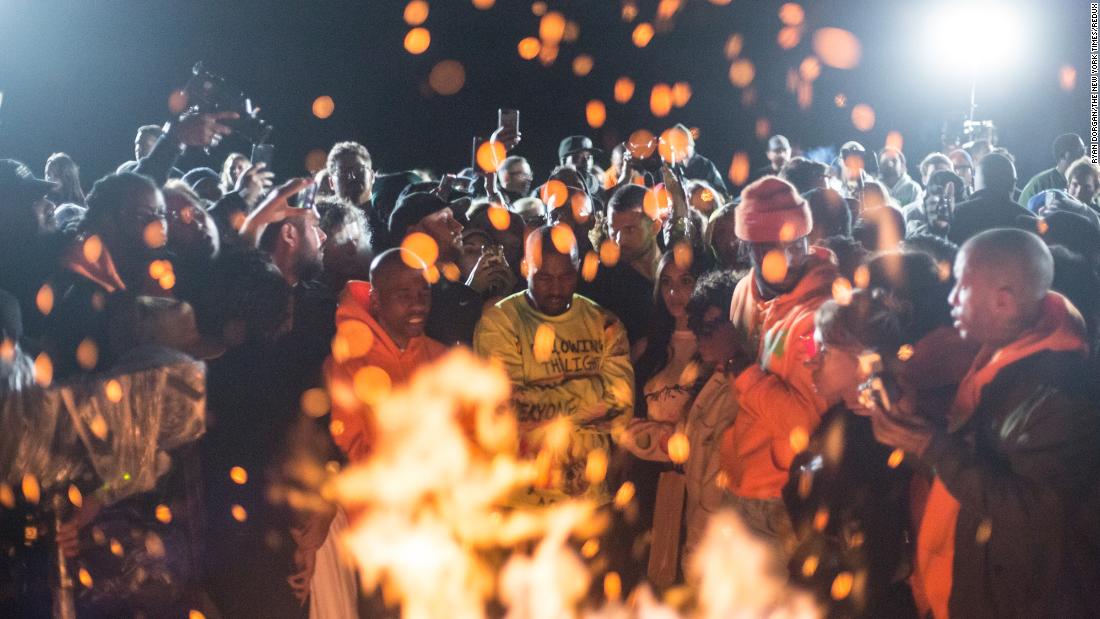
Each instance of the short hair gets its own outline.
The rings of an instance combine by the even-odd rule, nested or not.
[[[923,175],[925,170],[933,166],[938,163],[948,166],[948,169],[953,169],[953,163],[943,152],[932,152],[923,158],[919,165],[919,169],[923,177]]]
[[[931,175],[928,182],[927,187],[938,186],[946,187],[948,185],[953,185],[955,189],[955,198],[956,202],[965,199],[968,188],[964,180],[952,170],[938,170]]]
[[[821,334],[823,340],[828,344],[875,350],[885,357],[893,356],[902,345],[916,341],[909,338],[904,326],[911,318],[904,303],[900,303],[886,289],[857,289],[845,305],[831,299],[820,306],[815,315],[815,327]]]
[[[702,330],[705,312],[712,307],[722,309],[724,314],[730,306],[734,291],[740,279],[739,275],[732,271],[720,269],[708,272],[698,278],[685,309],[687,314],[689,328],[698,336]]]
[[[366,147],[357,142],[351,141],[345,141],[335,144],[329,151],[326,161],[326,168],[331,174],[335,169],[337,160],[349,156],[353,156],[364,159],[368,168],[372,167],[372,162],[370,154]]]
[[[377,285],[378,279],[387,273],[391,272],[396,268],[424,271],[427,267],[416,253],[404,248],[392,248],[382,252],[371,261],[369,271],[369,275],[372,285]],[[409,266],[408,258],[418,262],[424,265],[419,269]]]
[[[315,204],[320,217],[319,226],[326,235],[331,236],[340,228],[351,223],[359,223],[365,229],[367,225],[366,219],[361,210],[343,200],[333,198],[319,201]]]
[[[644,202],[647,191],[645,187],[631,183],[621,187],[614,192],[608,202],[607,212],[623,212],[635,210],[644,210]]]
[[[1100,166],[1094,163],[1086,157],[1077,160],[1068,167],[1066,174],[1066,178],[1071,179],[1075,178],[1082,174],[1087,174],[1100,182]]]
[[[823,189],[817,188],[802,194],[809,204],[814,228],[819,230],[821,237],[840,236],[851,236],[852,222],[852,215],[845,200],[839,193],[832,189]]]
[[[153,125],[144,125],[138,128],[135,140],[136,141],[143,139],[146,135],[153,134],[159,137],[164,134],[162,127],[157,125]]]
[[[793,184],[799,193],[804,193],[816,188],[813,182],[816,177],[825,177],[829,169],[828,165],[800,156],[791,159],[780,168],[779,177]]]
[[[979,233],[964,243],[961,250],[968,258],[967,265],[987,271],[992,271],[1007,279],[1018,294],[1026,294],[1032,302],[1038,302],[1050,289],[1053,279],[1053,259],[1047,246],[1039,236],[1029,231],[1007,228],[998,228]]]
[[[1056,137],[1052,144],[1052,153],[1055,161],[1061,159],[1062,154],[1069,152],[1076,151],[1079,143],[1083,143],[1082,139],[1077,133],[1065,133]]]
[[[134,191],[157,191],[157,187],[153,180],[146,176],[130,172],[110,174],[96,181],[87,197],[86,203],[87,209],[85,222],[92,223],[102,221],[106,218],[115,215],[121,207],[125,205]]]
[[[304,217],[286,217],[286,218],[270,223],[264,228],[257,242],[257,248],[269,254],[273,254],[278,245],[281,231],[284,224],[288,224],[293,226],[300,232],[304,232]]]
[[[536,265],[541,263],[542,257],[548,253],[567,256],[575,268],[579,268],[580,264],[579,250],[576,242],[572,243],[568,253],[561,252],[553,239],[552,233],[556,226],[547,225],[539,228],[528,235],[525,244],[525,255],[529,265]],[[534,255],[538,255],[538,261],[533,260]]]
[[[978,168],[982,173],[986,187],[1003,192],[1011,192],[1015,186],[1016,178],[1016,171],[1012,161],[1003,155],[996,153],[990,153],[981,159],[978,164]]]
[[[902,249],[906,251],[926,253],[939,263],[953,264],[958,252],[958,246],[952,242],[943,237],[925,232],[912,235],[906,238],[902,243]]]
[[[498,173],[506,170],[513,165],[520,163],[527,163],[526,158],[517,155],[513,155],[505,158],[499,165],[497,169]]]

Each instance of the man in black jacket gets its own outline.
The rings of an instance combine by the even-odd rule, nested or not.
[[[1054,259],[1039,237],[1023,230],[998,229],[980,233],[964,245],[955,264],[956,283],[950,297],[956,327],[963,338],[983,345],[959,389],[945,431],[928,430],[927,425],[880,410],[870,413],[877,440],[919,456],[936,474],[918,535],[914,593],[938,616],[945,613],[958,617],[1065,617],[1096,616],[1095,584],[1100,581],[1097,563],[1077,559],[1083,554],[1082,507],[1100,472],[1100,416],[1086,362],[1088,352],[1081,315],[1063,296],[1050,292]]]
[[[1030,212],[1012,200],[1012,193],[1015,187],[1016,171],[1012,161],[998,153],[990,153],[979,162],[975,183],[976,192],[969,199],[956,205],[948,234],[948,239],[959,245],[980,232],[997,228],[1026,227],[1034,219]]]

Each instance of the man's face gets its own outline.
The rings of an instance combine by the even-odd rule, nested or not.
[[[622,259],[628,262],[640,258],[653,248],[656,241],[655,232],[655,222],[648,217],[642,210],[619,211],[609,210],[608,217],[608,226],[610,238],[616,242],[620,249]]]
[[[304,215],[299,230],[301,231],[295,248],[294,261],[294,267],[299,281],[307,281],[317,279],[322,274],[324,265],[324,244],[328,236],[321,230],[316,210]]]
[[[961,177],[969,187],[974,187],[974,172],[972,164],[965,156],[960,153],[956,153],[949,156],[952,161],[953,167],[953,171]]]
[[[1100,187],[1095,176],[1091,174],[1083,173],[1077,173],[1068,182],[1067,192],[1070,196],[1086,205],[1092,204]]]
[[[512,164],[502,171],[500,180],[504,189],[510,192],[523,195],[528,194],[531,188],[532,180],[532,173],[529,164],[525,161],[520,161]]]
[[[338,197],[356,205],[360,205],[369,201],[371,196],[374,178],[373,171],[368,168],[366,160],[357,155],[351,154],[336,159],[334,167],[330,172],[330,181],[334,192]]]
[[[360,219],[350,218],[341,225],[332,230],[332,234],[326,236],[323,248],[323,263],[327,282],[331,275],[340,286],[360,271],[362,262],[360,254],[365,232]]]
[[[880,171],[880,175],[883,179],[891,182],[895,182],[900,179],[904,171],[900,157],[896,151],[890,150],[884,150],[879,161]]]
[[[954,267],[956,282],[950,293],[949,299],[954,326],[962,338],[982,344],[995,342],[1004,311],[998,310],[996,299],[998,292],[989,280],[983,273],[985,269],[977,267],[970,258],[969,248],[964,248],[958,255]]]
[[[452,262],[457,262],[462,248],[462,235],[463,227],[461,223],[456,220],[451,209],[447,207],[423,218],[416,226],[435,240],[439,249],[440,258]]]
[[[192,255],[203,258],[211,258],[217,253],[219,246],[219,237],[216,225],[213,220],[200,205],[183,195],[171,192],[165,199],[168,216],[168,243],[177,253]]]
[[[767,153],[768,158],[771,163],[774,170],[778,170],[790,160],[791,153],[789,148],[781,145],[778,145],[777,147],[769,149]]]
[[[592,154],[590,151],[584,150],[566,156],[562,163],[575,169],[581,172],[590,172],[594,165]]]
[[[1082,140],[1078,138],[1070,150],[1063,154],[1062,162],[1070,163],[1085,156],[1085,148]]]
[[[407,268],[392,268],[385,272],[372,283],[371,313],[398,344],[403,347],[411,339],[423,335],[427,316],[431,307],[431,297],[430,288],[422,272],[418,270]]]
[[[780,292],[788,292],[794,289],[803,274],[803,269],[809,257],[808,242],[805,236],[790,242],[762,243],[750,243],[750,251],[752,264],[757,273],[761,275],[770,289]],[[765,259],[772,251],[779,251],[785,259],[786,267],[785,276],[779,281],[772,281],[777,274],[772,274],[763,269]]]
[[[538,267],[534,267],[529,259],[528,295],[538,311],[550,316],[562,315],[571,307],[573,296],[577,286],[577,269],[568,256],[549,250],[543,252],[541,263]]]
[[[152,132],[148,132],[139,135],[135,142],[135,159],[140,159],[148,155],[152,150],[160,136],[156,133]]]
[[[863,379],[859,361],[859,350],[847,347],[826,343],[821,332],[815,329],[813,336],[814,345],[812,354],[806,362],[807,367],[811,370],[815,391],[830,404],[842,401],[849,402],[858,402],[858,386]]]

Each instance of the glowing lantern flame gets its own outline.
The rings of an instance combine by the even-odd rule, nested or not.
[[[673,251],[674,262],[681,270],[690,270],[694,259],[694,252],[691,244],[685,241],[680,241],[675,244]],[[695,381],[686,381],[690,383]]]
[[[374,336],[369,326],[362,321],[354,320],[341,321],[337,326],[336,333],[333,338],[331,347],[333,356],[336,361],[342,363],[352,359],[360,358],[366,355],[373,345]]]
[[[885,148],[899,151],[903,151],[904,140],[902,134],[894,129],[888,132],[885,141]]]
[[[388,373],[382,368],[375,366],[367,366],[357,370],[353,378],[353,387],[356,397],[362,402],[369,405],[373,405],[389,394],[392,388],[392,382]]]
[[[600,263],[608,268],[613,267],[619,262],[621,250],[618,244],[613,239],[606,239],[601,243],[599,251]]]
[[[583,54],[576,57],[573,62],[572,67],[574,74],[581,77],[586,76],[591,72],[594,64],[592,57],[586,54]]]
[[[93,584],[93,580],[90,574],[86,568],[80,567],[78,571],[78,579],[82,586],[86,588],[91,588]]]
[[[894,449],[889,455],[887,463],[888,467],[892,469],[896,469],[902,462],[904,458],[904,451],[900,449]]]
[[[798,45],[801,39],[801,28],[788,26],[782,28],[777,35],[777,43],[781,49],[787,50],[792,49]]]
[[[744,36],[739,33],[734,33],[728,38],[724,49],[727,60],[732,60],[738,57],[743,49]]]
[[[788,273],[789,266],[785,254],[780,250],[774,249],[766,253],[761,265],[761,273],[767,283],[777,284],[784,281]]]
[[[613,503],[617,508],[622,509],[626,507],[633,499],[635,495],[635,487],[633,483],[629,481],[622,484],[614,496]]]
[[[870,282],[870,272],[866,265],[860,265],[853,274],[853,282],[856,288],[865,289],[867,288]]]
[[[0,505],[8,509],[13,509],[15,506],[15,497],[13,489],[6,483],[0,483]]]
[[[25,474],[22,479],[22,493],[26,501],[31,504],[38,504],[40,500],[40,495],[41,495],[39,482],[33,474]]]
[[[740,59],[733,62],[730,67],[729,74],[729,78],[732,84],[737,87],[742,88],[746,87],[751,84],[755,76],[755,68],[752,62],[746,59]]]
[[[853,293],[852,285],[845,277],[839,277],[832,283],[832,296],[835,301],[842,306],[846,306],[850,304],[852,299]]]
[[[174,114],[180,114],[187,108],[189,100],[187,93],[185,91],[179,90],[171,93],[168,102],[168,109]]]
[[[435,264],[439,256],[439,248],[435,240],[427,234],[422,232],[413,232],[406,236],[401,245],[403,262],[411,268],[421,269]]]
[[[681,108],[687,105],[693,94],[690,84],[686,82],[676,82],[672,88],[672,95],[673,105],[678,108]]]
[[[102,254],[103,245],[101,239],[96,235],[92,235],[85,240],[82,246],[82,252],[84,257],[87,262],[94,263],[98,262]]]
[[[93,435],[100,440],[106,440],[109,430],[106,421],[102,415],[97,414],[92,420],[89,425],[89,428]]]
[[[859,63],[861,59],[861,46],[858,39],[851,32],[838,28],[820,28],[813,34],[813,49],[816,54],[826,66],[839,69],[854,69]]]
[[[854,582],[853,573],[845,571],[838,574],[833,581],[831,588],[831,596],[836,600],[842,600],[847,598],[850,594],[852,590]]]
[[[547,10],[547,3],[541,0],[539,0],[531,4],[532,13],[536,16],[541,16],[545,14]]]
[[[507,209],[493,203],[488,209],[488,218],[491,224],[496,230],[503,231],[508,229],[511,219],[511,213]]]
[[[588,482],[592,484],[597,484],[602,482],[606,476],[608,465],[608,454],[602,449],[595,449],[590,451],[587,457],[585,471],[585,477]]]
[[[566,21],[564,17],[560,12],[554,11],[550,11],[541,17],[539,27],[539,37],[545,44],[556,45],[561,42],[565,32]]]
[[[533,354],[536,362],[543,363],[548,363],[552,355],[555,338],[555,332],[553,326],[548,324],[543,323],[537,327],[533,343]]]
[[[543,185],[540,192],[540,198],[549,210],[565,205],[568,199],[568,189],[563,182],[553,179]]]
[[[480,10],[487,10],[491,8],[495,5],[495,0],[471,0],[474,7]]]
[[[236,484],[241,485],[247,483],[248,477],[247,471],[243,467],[235,466],[231,468],[229,475],[230,479]]]
[[[642,22],[637,25],[633,31],[632,36],[632,41],[636,47],[643,48],[647,46],[651,41],[655,34],[654,27],[649,22]]]
[[[599,264],[599,259],[596,253],[589,251],[586,254],[583,260],[581,272],[582,279],[587,282],[593,282],[598,272]]]
[[[742,151],[735,153],[731,161],[728,173],[728,177],[734,185],[743,185],[748,179],[750,171],[750,166],[748,154]]]
[[[817,58],[810,56],[802,61],[799,67],[799,74],[804,80],[812,82],[820,76],[821,72],[821,65]]]
[[[411,26],[419,26],[425,22],[429,14],[429,4],[424,0],[411,0],[405,7],[403,15],[404,21]]]
[[[562,254],[568,255],[573,251],[576,246],[576,238],[572,228],[563,223],[559,223],[551,229],[551,239],[557,251]]]
[[[89,338],[86,338],[78,344],[76,351],[76,358],[79,366],[83,369],[87,371],[94,369],[98,362],[98,347],[94,341]]]
[[[851,115],[853,124],[858,131],[867,132],[874,128],[876,119],[874,110],[869,105],[861,103],[853,107]]]
[[[69,501],[78,509],[82,506],[83,500],[82,493],[76,485],[70,485],[68,489],[67,494]]]
[[[599,100],[590,100],[586,106],[586,122],[593,128],[598,128],[602,127],[606,120],[606,108],[604,103]]]
[[[630,101],[634,94],[635,88],[635,84],[633,80],[624,76],[617,79],[614,86],[614,98],[617,103],[624,104]]]
[[[605,575],[604,582],[604,593],[607,600],[616,601],[621,598],[622,590],[622,585],[621,578],[617,572],[609,572]]]
[[[418,27],[410,30],[407,34],[404,40],[404,47],[410,54],[417,55],[424,53],[430,46],[431,38],[430,33],[426,28]],[[327,118],[327,116],[317,115],[321,118]],[[315,102],[315,115],[317,108]]]
[[[234,504],[231,508],[231,515],[233,519],[239,522],[244,522],[248,516],[247,511],[242,505]]]
[[[667,84],[663,83],[659,83],[654,85],[651,91],[650,102],[650,109],[652,114],[656,117],[660,118],[668,115],[672,108],[672,94],[671,87]]]
[[[626,147],[633,158],[641,160],[650,157],[655,151],[657,147],[656,138],[652,133],[645,129],[641,129],[632,133],[627,140]]]
[[[690,133],[679,127],[671,127],[663,132],[660,138],[658,146],[658,152],[662,160],[670,165],[674,165],[686,161],[689,148],[690,148],[692,139]]]
[[[779,19],[787,26],[798,26],[802,24],[805,16],[803,8],[799,5],[793,2],[789,2],[782,5],[779,10]]]
[[[447,96],[455,94],[461,90],[465,82],[465,70],[462,64],[454,60],[443,60],[434,66],[429,75],[429,84],[434,91],[441,95]]]
[[[42,352],[35,358],[34,365],[34,375],[35,383],[42,387],[47,387],[52,383],[53,375],[53,367],[52,362],[47,353]]]
[[[551,66],[557,57],[560,49],[555,45],[547,43],[542,46],[539,55],[540,63],[546,66]]]
[[[653,220],[659,220],[670,205],[670,200],[668,192],[663,184],[660,184],[647,191],[643,201],[643,208],[648,217]]]
[[[756,121],[755,130],[755,136],[760,140],[765,140],[771,134],[771,128],[770,121],[766,118],[760,118]]]
[[[677,464],[682,464],[686,462],[690,455],[690,443],[688,437],[683,432],[676,432],[668,439],[668,454],[671,461]]]
[[[1059,84],[1062,90],[1069,92],[1075,89],[1077,73],[1074,67],[1067,65],[1063,65],[1059,70]]]
[[[327,413],[330,407],[330,403],[328,395],[323,388],[313,388],[305,391],[301,396],[300,405],[303,413],[314,418],[319,417]]]
[[[162,523],[167,524],[172,521],[172,514],[171,509],[166,505],[160,504],[155,507],[155,518]]]
[[[507,155],[505,147],[502,143],[494,141],[482,142],[478,148],[476,155],[477,162],[482,171],[486,173],[491,173],[496,171]]]
[[[526,60],[532,60],[538,56],[541,50],[542,44],[536,37],[526,37],[520,41],[517,47],[520,57]]]

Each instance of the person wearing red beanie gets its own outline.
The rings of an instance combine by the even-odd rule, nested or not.
[[[730,501],[751,529],[786,552],[793,537],[790,522],[780,497],[793,456],[806,447],[808,439],[826,409],[826,403],[814,390],[811,373],[806,366],[806,343],[813,335],[815,311],[831,296],[832,287],[839,274],[829,251],[818,248],[810,249],[807,238],[814,224],[809,206],[790,183],[774,176],[766,176],[745,187],[735,214],[735,235],[751,247],[752,275],[741,280],[734,292],[730,319],[744,337],[742,350],[725,364],[727,372],[737,377],[733,383],[742,411],[723,437],[720,456]]]

